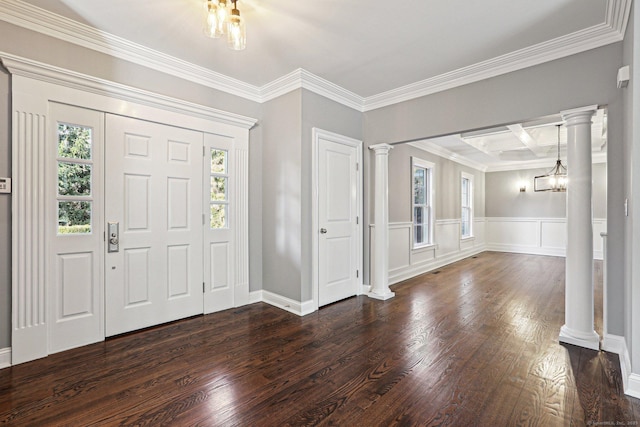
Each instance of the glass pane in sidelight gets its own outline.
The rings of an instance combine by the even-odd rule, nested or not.
[[[210,228],[213,229],[227,228],[226,217],[227,211],[227,206],[222,204],[212,204],[210,210],[211,214],[210,215]]]
[[[58,162],[58,195],[63,196],[91,196],[91,183],[92,179],[91,174],[91,165],[85,164],[79,164],[62,162]]]
[[[79,126],[75,126],[62,123],[58,125],[58,157],[63,158],[67,158],[88,160],[91,159],[92,135],[92,129]]]
[[[92,201],[60,201],[58,204],[58,234],[86,234],[91,232]]]
[[[227,190],[227,177],[211,177],[211,201],[227,201],[227,196],[226,192]]]
[[[227,174],[227,151],[221,150],[211,149],[211,173],[216,174]]]

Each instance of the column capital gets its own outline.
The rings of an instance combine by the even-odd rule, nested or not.
[[[393,146],[389,144],[383,143],[379,144],[378,144],[370,146],[369,149],[375,150],[376,154],[388,154],[389,150],[393,148]]]
[[[563,120],[567,122],[567,125],[572,124],[577,124],[586,120],[590,121],[593,115],[597,111],[598,107],[597,105],[592,105],[590,106],[582,107],[569,110],[565,110],[560,113]]]

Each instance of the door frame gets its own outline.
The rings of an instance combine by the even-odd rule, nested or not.
[[[312,303],[314,311],[319,309],[319,197],[319,140],[322,139],[335,143],[345,145],[356,148],[357,164],[357,215],[358,219],[357,224],[357,266],[359,273],[356,294],[360,295],[364,293],[363,276],[363,251],[364,247],[363,222],[363,142],[359,140],[332,132],[314,127],[312,131],[312,226]]]
[[[51,196],[40,190],[48,187],[46,175],[52,166],[50,156],[46,157],[48,140],[46,128],[50,117],[49,105],[53,102],[216,134],[229,136],[235,140],[236,169],[242,178],[242,188],[236,189],[243,194],[242,207],[248,207],[248,152],[249,130],[257,123],[255,119],[139,89],[9,54],[3,53],[0,59],[11,75],[12,97],[12,158],[14,185],[12,196],[12,293],[11,364],[14,365],[50,355],[47,311],[49,279],[47,272],[53,241],[43,232],[49,227],[51,214],[43,209]],[[235,232],[240,246],[236,249],[236,306],[249,303],[248,258],[248,212],[242,212],[235,220],[239,226]]]

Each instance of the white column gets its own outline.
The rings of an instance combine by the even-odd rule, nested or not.
[[[598,106],[583,108],[562,112],[562,116],[566,123],[567,131],[567,164],[568,172],[567,195],[567,238],[565,300],[565,323],[560,332],[559,341],[599,351],[600,338],[594,329],[593,241],[592,200],[591,119]]]
[[[379,144],[368,147],[375,151],[375,181],[374,185],[375,209],[374,249],[371,261],[373,264],[373,285],[370,291],[367,295],[372,298],[383,300],[392,298],[396,294],[389,289],[388,280],[389,246],[389,239],[388,232],[389,228],[388,209],[388,154],[392,146],[387,144]]]

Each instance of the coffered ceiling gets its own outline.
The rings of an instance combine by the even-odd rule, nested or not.
[[[560,144],[560,157],[566,165],[567,157],[567,131],[560,116],[556,115],[521,123],[517,123],[479,131],[452,135],[410,143],[416,147],[484,171],[495,171],[526,168],[553,167],[558,156],[558,140]],[[606,109],[598,109],[592,120],[591,135],[592,159],[596,162],[606,162],[607,127]],[[557,125],[561,125],[559,139]]]

